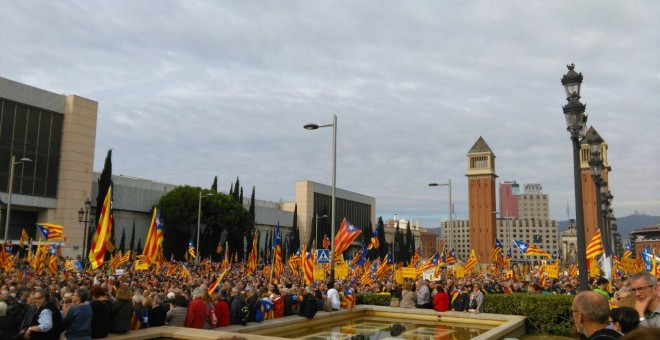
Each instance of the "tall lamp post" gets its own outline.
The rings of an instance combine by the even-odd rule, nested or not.
[[[602,175],[603,171],[603,161],[601,157],[601,144],[603,141],[601,137],[597,134],[593,134],[588,137],[588,142],[591,156],[588,162],[595,186],[596,195],[597,225],[602,230],[601,237],[601,242],[607,246],[604,247],[606,255],[610,255],[611,249],[609,240],[608,229],[604,223],[603,215],[601,189],[603,186],[603,179]]]
[[[583,81],[583,76],[574,71],[575,64],[567,65],[569,71],[562,77],[561,82],[565,89],[568,103],[563,108],[567,126],[569,132],[573,147],[574,179],[577,243],[577,250],[578,264],[580,269],[578,277],[580,291],[588,290],[588,280],[586,260],[586,240],[584,226],[583,203],[580,169],[580,147],[579,139],[584,135],[586,128],[587,115],[585,113],[586,105],[579,102],[582,79]]]
[[[331,259],[331,274],[330,282],[331,286],[334,285],[335,271],[335,256],[334,252],[335,246],[335,236],[336,214],[336,156],[337,134],[337,116],[333,114],[333,120],[332,124],[320,125],[312,123],[304,125],[305,130],[314,130],[326,127],[332,127],[333,131],[332,172],[332,187],[331,210],[331,250],[332,254]]]
[[[79,218],[79,223],[84,223],[84,237],[83,241],[82,254],[81,258],[84,259],[87,252],[88,231],[89,213],[91,205],[91,201],[90,198],[87,198],[84,203],[84,209],[80,208],[78,212]]]
[[[11,159],[10,168],[10,172],[8,190],[7,208],[5,228],[4,237],[4,241],[7,242],[8,238],[8,233],[9,229],[11,208],[12,200],[13,182],[14,176],[14,166],[19,164],[23,164],[25,162],[32,162],[32,160],[28,158],[23,158],[18,161],[15,160],[15,155],[12,154]]]
[[[453,233],[452,212],[453,208],[452,201],[452,191],[451,178],[449,178],[447,183],[429,183],[428,185],[432,187],[444,186],[448,186],[448,211],[449,223],[447,229],[448,245],[449,243],[450,251],[453,244]]]
[[[200,255],[201,251],[200,240],[201,218],[201,207],[202,195],[202,191],[201,189],[199,193],[198,212],[197,231],[196,240],[197,254],[196,252],[197,261],[199,264],[201,258]],[[210,193],[209,193],[205,195],[203,196],[205,197],[209,197],[214,195]]]

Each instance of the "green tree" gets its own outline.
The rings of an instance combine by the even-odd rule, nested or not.
[[[238,200],[241,205],[243,205],[244,196],[243,192],[243,188],[241,186],[240,191],[239,200]]]
[[[135,251],[135,229],[136,225],[135,224],[135,220],[133,220],[133,224],[132,229],[130,243],[129,242],[130,251],[133,252]]]
[[[297,202],[294,206],[293,220],[292,225],[290,241],[289,247],[289,251],[291,252],[295,252],[300,246],[300,238],[298,226],[297,206]]]
[[[240,181],[238,176],[234,184],[234,188],[232,192],[233,196],[236,201],[239,201],[240,185]]]
[[[125,251],[125,227],[122,231],[120,242],[119,248],[122,253]]]
[[[96,212],[94,222],[94,226],[97,226],[99,221],[103,204],[109,188],[112,184],[112,150],[110,149],[107,153],[105,160],[104,167],[97,181],[98,183],[98,193],[96,199]],[[90,232],[88,236],[87,244],[88,248],[85,252],[87,255],[91,246],[91,242],[93,238],[94,233]],[[110,240],[114,239],[114,229],[111,225],[111,231]],[[110,256],[107,253],[106,256]]]
[[[406,237],[407,257],[408,261],[411,259],[415,252],[416,247],[415,246],[414,239],[411,228],[412,222],[412,220],[408,222],[406,232]]]
[[[387,240],[386,242],[385,233],[385,229],[383,220],[381,215],[378,220],[378,224],[377,228],[379,228],[379,231],[378,238],[380,246],[378,252],[379,250],[379,257],[383,258],[387,255],[388,251]]]
[[[249,209],[249,213],[254,223],[255,221],[256,223],[255,200],[255,186],[253,186],[253,188],[250,200]]]
[[[217,192],[218,185],[218,181],[217,176],[215,176],[211,188],[212,191]]]
[[[195,233],[197,225],[198,199],[201,191],[203,197],[209,193],[213,195],[202,199],[201,212],[201,223],[204,237],[200,239],[200,245],[196,245],[197,249],[201,256],[205,257],[209,255],[217,259],[221,257],[215,251],[223,230],[227,230],[227,240],[232,255],[237,254],[240,260],[244,260],[244,251],[243,242],[245,238],[252,236],[245,234],[246,226],[252,222],[247,210],[236,200],[232,196],[217,192],[213,192],[196,187],[186,186],[181,186],[169,192],[161,198],[158,204],[161,210],[161,216],[165,219],[164,236],[164,243],[163,247],[166,259],[173,254],[176,259],[182,259],[187,250],[187,245],[190,238],[195,239]]]

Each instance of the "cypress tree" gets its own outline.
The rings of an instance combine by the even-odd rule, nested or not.
[[[133,220],[133,224],[132,229],[130,242],[129,244],[131,252],[133,252],[135,249],[135,220]]]
[[[218,182],[217,176],[215,176],[211,188],[212,191],[217,192]]]
[[[243,188],[241,186],[240,191],[239,200],[238,200],[241,205],[243,205],[244,196],[243,192]]]
[[[378,224],[377,228],[379,228],[378,240],[380,245],[379,250],[379,257],[383,258],[387,255],[388,251],[387,242],[385,237],[385,233],[384,224],[381,216],[378,220]]]
[[[120,245],[119,248],[122,253],[125,251],[125,229],[126,228],[122,229],[122,233],[120,241]]]
[[[300,246],[300,237],[298,228],[297,223],[298,225],[297,208],[297,202],[294,206],[293,220],[292,225],[290,241],[291,239],[290,249],[288,250],[296,251]]]
[[[240,184],[239,177],[237,177],[236,181],[234,184],[234,188],[232,192],[232,194],[235,200],[238,201],[239,201]]]
[[[410,260],[414,254],[415,250],[415,246],[414,239],[411,228],[412,221],[409,221],[407,226],[406,235],[407,256],[408,260]]]
[[[94,222],[94,226],[97,226],[101,216],[100,212],[101,212],[105,198],[112,183],[112,148],[107,153],[103,169],[98,179],[98,191],[96,199],[96,212]],[[84,254],[88,254],[91,247],[91,242],[95,233],[91,231],[88,235],[87,243],[88,247]],[[111,235],[110,239],[114,239],[114,228],[111,228]],[[91,229],[95,231],[95,228]]]
[[[255,186],[253,186],[253,188],[250,200],[249,209],[249,213],[252,218],[254,224],[255,223],[256,223],[255,203]]]
[[[229,196],[232,196],[233,198],[233,183],[230,183]]]

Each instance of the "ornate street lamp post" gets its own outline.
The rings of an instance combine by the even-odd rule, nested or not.
[[[84,209],[82,208],[78,211],[79,219],[79,223],[84,223],[84,237],[83,241],[82,254],[81,258],[84,260],[85,256],[88,252],[87,246],[88,238],[88,231],[89,213],[91,205],[91,201],[90,198],[87,198],[84,203]]]
[[[567,65],[569,71],[562,77],[561,82],[565,89],[568,103],[563,108],[567,126],[573,146],[574,176],[575,196],[576,225],[577,239],[577,253],[579,269],[579,287],[581,291],[588,290],[588,280],[586,260],[586,245],[584,225],[583,204],[583,200],[580,171],[580,146],[579,139],[584,135],[586,128],[587,115],[585,113],[586,105],[579,102],[582,79],[583,81],[583,76],[574,71],[575,64]]]
[[[587,141],[589,145],[590,151],[589,167],[594,181],[596,194],[597,225],[601,230],[601,239],[603,244],[606,245],[604,248],[606,255],[609,255],[611,249],[609,239],[609,230],[604,222],[602,205],[603,201],[601,195],[601,188],[603,188],[603,179],[602,175],[603,171],[603,161],[601,155],[601,145],[603,141],[601,137],[595,133],[589,136]]]

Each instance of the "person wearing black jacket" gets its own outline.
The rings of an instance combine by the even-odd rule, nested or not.
[[[250,290],[248,290],[248,296],[247,303],[249,310],[249,317],[247,321],[251,322],[255,321],[255,318],[257,311],[261,306],[261,301],[259,291],[260,290],[254,289]]]
[[[112,315],[112,304],[108,297],[107,291],[99,286],[95,286],[90,292],[92,299],[90,303],[93,313],[91,323],[91,338],[95,339],[98,338],[105,338],[109,334],[111,325]]]
[[[36,289],[33,299],[39,304],[37,311],[33,317],[29,327],[25,331],[26,336],[30,339],[36,340],[43,339],[50,339],[55,340],[59,339],[61,326],[62,317],[60,312],[53,301],[51,301],[49,291],[42,289]]]
[[[148,322],[149,320],[149,327],[156,327],[165,325],[165,320],[167,311],[164,306],[164,298],[162,294],[156,294],[154,301],[155,302],[153,306],[148,313],[149,317]]]
[[[248,321],[247,320],[244,315],[242,310],[246,303],[245,299],[236,286],[231,289],[231,293],[232,299],[230,305],[230,324],[234,325],[235,324],[242,324]]]
[[[299,315],[311,319],[314,317],[317,311],[317,306],[315,297],[312,294],[311,288],[308,285],[305,289],[305,294],[303,297],[301,304],[300,311]]]
[[[283,316],[287,316],[292,315],[292,300],[289,294],[288,293],[288,289],[286,288],[281,288],[282,298],[284,302],[284,311]]]

